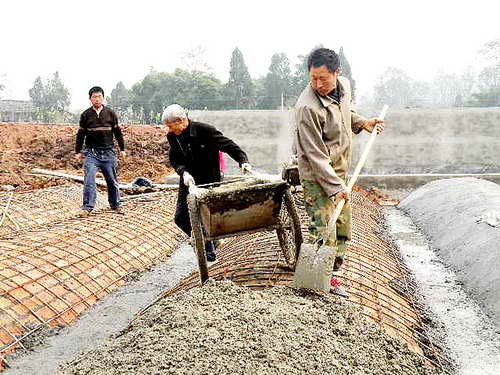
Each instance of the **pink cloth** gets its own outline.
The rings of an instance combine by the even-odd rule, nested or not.
[[[219,161],[220,169],[221,173],[224,173],[225,167],[224,153],[220,151],[219,152]]]

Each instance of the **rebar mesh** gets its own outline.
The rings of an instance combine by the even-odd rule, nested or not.
[[[81,312],[140,272],[167,257],[176,247],[183,235],[173,222],[176,193],[159,193],[145,198],[128,199],[124,205],[125,215],[119,215],[106,210],[85,218],[75,217],[48,223],[44,220],[43,225],[26,230],[17,231],[14,237],[0,237],[0,351],[3,355],[21,345],[23,339],[46,324],[68,324],[74,321]],[[61,189],[61,202],[69,201],[66,189]],[[71,216],[65,213],[60,215],[55,208],[51,218]],[[50,189],[48,195],[55,200],[52,194],[57,195],[57,189]],[[43,199],[43,192],[39,191],[35,194]],[[61,210],[67,209],[61,204]]]
[[[426,331],[423,317],[412,293],[416,287],[411,280],[410,273],[400,259],[396,247],[376,233],[384,219],[380,207],[368,199],[366,193],[359,188],[352,194],[353,218],[353,236],[343,268],[343,273],[339,278],[350,293],[349,300],[362,308],[363,313],[367,318],[383,327],[390,336],[401,338],[414,351],[424,356],[431,362],[440,367],[447,362],[439,350],[432,342]],[[225,240],[218,250],[218,261],[209,268],[210,277],[217,280],[228,279],[244,286],[258,288],[280,285],[289,285],[293,279],[293,272],[287,266],[280,249],[276,232],[261,232],[234,237]],[[199,272],[194,272],[177,286],[163,293],[164,296],[199,285]],[[302,193],[297,192],[293,195],[300,213],[304,238],[308,239],[307,226],[309,220],[305,212]],[[399,288],[390,287],[398,279]]]
[[[4,237],[13,232],[19,230],[25,230],[31,228],[39,227],[76,216],[80,212],[82,203],[82,186],[61,186],[57,187],[37,190],[33,191],[11,192],[0,192],[0,220],[3,220],[0,226],[0,237]],[[98,191],[96,202],[96,210],[107,207],[107,201],[105,196]]]

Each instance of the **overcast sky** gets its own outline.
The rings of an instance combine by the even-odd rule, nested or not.
[[[360,94],[371,91],[378,76],[389,66],[401,68],[415,79],[429,80],[440,70],[458,73],[470,65],[478,69],[483,63],[477,51],[486,43],[500,36],[500,0],[455,1],[447,0],[391,1],[387,0],[371,1],[352,0],[348,1],[259,1],[197,1],[193,0],[171,1],[129,0],[97,1],[5,0],[0,3],[0,77],[5,74],[8,98],[29,99],[28,91],[36,77],[49,78],[58,70],[62,81],[71,92],[72,108],[83,108],[88,105],[87,92],[92,85],[101,85],[108,96],[118,81],[123,81],[127,88],[145,76],[153,66],[155,70],[171,72],[177,67],[182,67],[182,56],[199,46],[204,49],[206,62],[218,78],[225,82],[228,77],[230,56],[235,46],[241,50],[252,78],[266,75],[273,52],[285,52],[291,61],[292,69],[297,61],[297,55],[304,54],[318,44],[337,50],[342,45],[351,66]]]

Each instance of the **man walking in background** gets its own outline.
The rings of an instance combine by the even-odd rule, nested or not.
[[[189,237],[192,231],[187,203],[187,197],[189,193],[188,187],[192,184],[199,185],[220,182],[222,177],[220,168],[219,151],[226,153],[239,164],[242,171],[252,171],[246,153],[234,142],[225,136],[213,126],[203,123],[190,120],[187,115],[187,111],[178,104],[172,104],[165,109],[162,115],[162,121],[168,128],[167,138],[170,146],[169,156],[171,165],[180,177],[179,190],[175,218],[175,222]],[[207,261],[216,261],[215,246],[213,241],[206,241],[205,246]]]
[[[104,97],[104,92],[101,87],[95,86],[90,89],[89,94],[89,98],[92,106],[83,112],[80,119],[80,126],[76,136],[75,156],[78,161],[84,159],[84,167],[83,214],[88,216],[94,208],[96,199],[96,185],[95,180],[97,171],[100,169],[103,174],[106,181],[108,194],[108,201],[111,208],[116,213],[123,214],[120,205],[120,196],[117,178],[117,156],[114,147],[114,138],[116,138],[120,149],[120,153],[122,157],[126,157],[124,140],[116,115],[112,110],[103,105]]]
[[[364,130],[371,133],[375,129],[379,132],[383,130],[382,121],[377,119],[367,120],[351,111],[351,91],[349,79],[340,76],[340,61],[338,56],[332,49],[320,48],[311,53],[307,60],[310,79],[310,83],[302,92],[296,105],[296,136],[294,141],[301,184],[303,188],[306,210],[311,220],[309,230],[313,241],[337,248],[334,268],[334,272],[341,268],[351,236],[351,221],[352,211],[349,203],[350,197],[346,189],[348,169],[351,157],[352,145],[352,133],[357,134]],[[334,212],[336,206],[343,198],[346,202],[333,233],[325,239],[326,230],[330,217]],[[336,279],[332,279],[333,292],[346,297],[346,292],[340,288]]]

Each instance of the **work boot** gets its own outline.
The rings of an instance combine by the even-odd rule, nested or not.
[[[83,217],[87,217],[91,215],[92,214],[92,210],[82,209],[79,216]]]
[[[205,244],[205,246],[206,258],[208,262],[214,262],[216,259],[215,247],[213,241],[207,241]]]
[[[125,214],[125,213],[121,207],[118,207],[111,210],[116,214],[123,215]]]
[[[330,289],[330,293],[340,296],[340,297],[349,298],[349,295],[347,291],[341,287],[340,286],[340,281],[336,278],[332,277],[330,281],[330,285],[331,285]]]
[[[339,271],[341,266],[342,266],[343,262],[343,257],[336,257],[335,260],[333,268],[333,272],[335,272]]]

